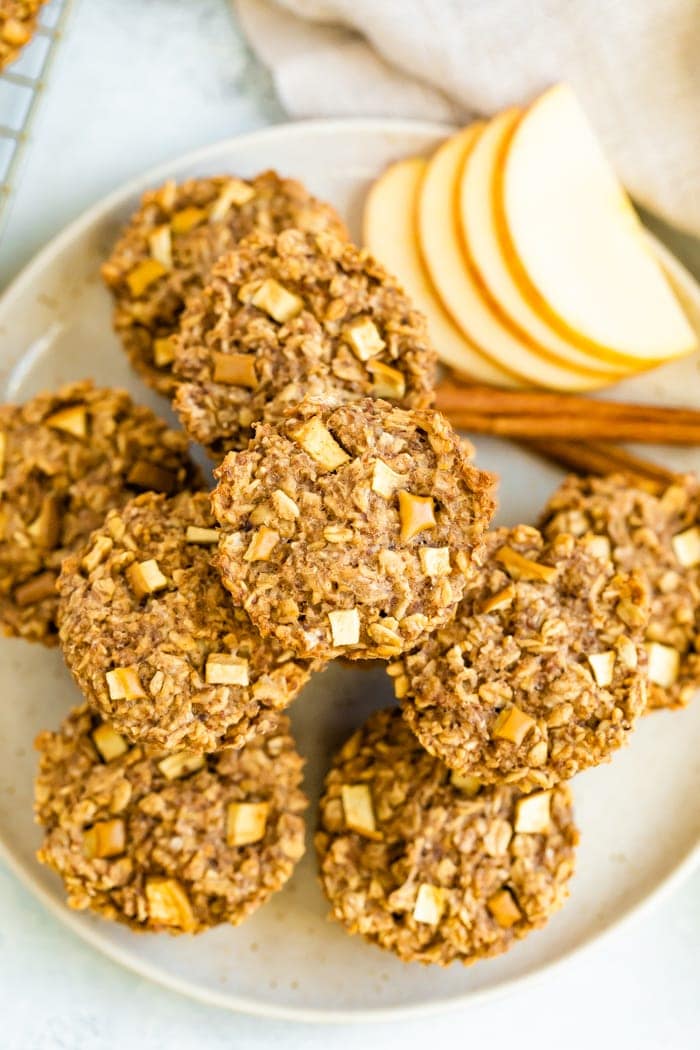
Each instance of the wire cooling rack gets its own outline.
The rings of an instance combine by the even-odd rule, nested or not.
[[[0,233],[4,225],[8,211],[8,203],[13,193],[25,146],[31,134],[35,116],[47,83],[49,73],[73,0],[51,0],[42,7],[33,39],[24,47],[16,61],[0,73]]]

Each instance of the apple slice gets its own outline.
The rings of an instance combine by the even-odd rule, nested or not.
[[[427,163],[423,158],[416,157],[403,160],[389,167],[371,188],[365,204],[363,223],[364,242],[372,254],[396,275],[415,304],[427,318],[430,335],[443,362],[476,381],[496,386],[516,388],[526,384],[499,367],[467,341],[448,318],[435,295],[421,261],[417,246],[414,218],[417,190]]]
[[[520,116],[521,110],[513,108],[501,113],[483,127],[464,159],[458,190],[458,213],[463,245],[469,260],[490,299],[508,325],[524,339],[538,348],[540,352],[572,368],[619,376],[640,369],[636,362],[616,363],[612,365],[594,349],[583,349],[559,333],[536,311],[522,291],[507,263],[498,232],[494,205],[494,185],[498,161]]]
[[[643,235],[643,228],[625,192],[608,163],[583,110],[570,87],[562,83],[546,92],[519,118],[515,113],[502,120],[501,132],[493,131],[494,149],[506,143],[497,172],[495,202],[500,229],[517,278],[530,301],[561,334],[613,362],[656,363],[687,354],[697,347],[697,338]],[[469,229],[468,193],[465,189],[466,224]]]
[[[425,169],[420,188],[417,213],[419,250],[433,286],[447,312],[466,338],[476,347],[498,360],[499,364],[521,376],[532,385],[543,386],[561,390],[585,391],[606,385],[616,377],[609,374],[575,371],[546,356],[507,326],[485,296],[476,276],[470,268],[460,241],[455,207],[459,176],[464,158],[484,125],[474,124],[447,140],[438,148]]]

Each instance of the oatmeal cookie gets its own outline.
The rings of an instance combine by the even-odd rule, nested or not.
[[[264,636],[273,635],[295,653],[325,659],[346,655],[352,659],[387,658],[399,654],[451,618],[473,567],[473,553],[494,510],[493,477],[470,464],[471,447],[458,436],[440,414],[429,411],[405,411],[380,400],[370,398],[348,403],[309,399],[287,415],[278,427],[260,423],[247,451],[229,454],[218,470],[212,508],[222,527],[218,561],[224,584]]]
[[[170,337],[176,332],[187,296],[201,289],[213,263],[242,238],[256,231],[278,232],[291,226],[310,231],[327,230],[345,239],[347,231],[333,207],[312,197],[300,183],[267,170],[250,181],[228,176],[192,179],[178,185],[172,179],[157,189],[147,192],[102,269],[102,278],[115,299],[114,325],[132,364],[151,387],[168,396],[176,389],[172,369],[174,351]]]
[[[101,525],[108,509],[121,506],[143,489],[172,493],[202,484],[200,474],[189,458],[186,435],[171,430],[147,408],[135,405],[125,391],[96,388],[87,380],[36,397],[21,406],[0,405],[0,624],[4,633],[54,646],[57,640],[55,583],[63,558],[81,547],[92,530]]]
[[[4,69],[17,59],[22,49],[31,39],[35,31],[39,12],[46,0],[0,0],[0,69]]]
[[[684,483],[671,485],[661,494],[655,494],[633,487],[628,479],[620,475],[604,477],[569,477],[551,498],[543,511],[541,528],[546,536],[552,537],[563,531],[582,537],[604,556],[609,556],[621,571],[639,570],[648,579],[651,595],[651,614],[646,634],[650,683],[649,708],[666,708],[686,705],[700,685],[700,654],[697,647],[700,639],[700,490],[697,479],[688,477]]]
[[[315,666],[292,658],[274,638],[263,641],[243,611],[235,609],[210,560],[218,538],[206,493],[184,494],[171,499],[147,493],[108,515],[103,527],[92,534],[88,546],[64,562],[58,584],[60,637],[65,660],[87,700],[126,738],[171,750],[180,747],[203,753],[226,747],[241,747],[256,735],[273,731],[279,720],[278,712],[296,698]]]
[[[427,408],[432,406],[436,357],[428,338],[425,322],[392,277],[365,251],[325,233],[311,234],[291,229],[276,235],[258,234],[250,237],[216,263],[208,286],[188,303],[175,344],[175,374],[182,380],[173,404],[186,430],[216,458],[233,449],[245,448],[251,435],[251,426],[260,420],[273,423],[306,395],[333,394],[345,400],[378,395],[406,408]]]
[[[623,575],[590,552],[584,543],[565,533],[548,542],[532,527],[518,526],[511,530],[501,528],[488,535],[481,573],[469,580],[455,620],[389,668],[405,719],[423,746],[453,768],[487,783],[513,783],[523,790],[549,787],[607,759],[624,743],[646,703],[646,655],[641,641],[648,617],[648,597],[643,579],[636,574]]]
[[[108,919],[123,923],[140,932],[196,933],[221,923],[239,924],[287,882],[304,851],[304,810],[308,802],[300,789],[303,763],[294,746],[287,719],[282,715],[274,732],[257,738],[240,750],[205,756],[186,752],[150,753],[141,746],[129,747],[124,738],[85,705],[71,711],[58,732],[42,732],[36,740],[41,760],[35,787],[35,817],[46,833],[37,858],[63,878],[69,907],[81,910],[89,909]]]
[[[543,926],[568,897],[568,882],[573,872],[578,834],[573,817],[571,795],[566,784],[526,796],[510,785],[482,787],[458,777],[422,749],[395,709],[377,712],[344,746],[334,760],[320,804],[320,828],[316,836],[323,885],[334,915],[347,929],[398,955],[402,960],[447,965],[458,959],[465,964],[502,953],[532,930]]]

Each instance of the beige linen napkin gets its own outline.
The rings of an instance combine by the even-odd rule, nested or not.
[[[679,228],[700,235],[700,2],[696,0],[276,0],[234,0],[241,26],[258,56],[270,69],[281,101],[291,116],[369,115],[408,116],[456,122],[528,101],[549,84],[564,79],[570,82],[580,97],[621,178],[637,201]]]

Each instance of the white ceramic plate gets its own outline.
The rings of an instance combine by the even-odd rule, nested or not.
[[[413,1014],[455,1003],[477,1002],[533,977],[609,929],[689,870],[698,853],[700,834],[700,760],[696,743],[700,729],[700,703],[681,713],[658,713],[644,720],[630,747],[609,766],[582,775],[574,785],[582,840],[571,900],[549,925],[502,957],[467,969],[456,965],[447,970],[403,964],[331,923],[317,881],[309,833],[309,851],[288,886],[241,928],[220,928],[195,938],[143,935],[64,908],[61,882],[33,859],[41,835],[32,823],[33,738],[40,729],[54,727],[79,698],[57,652],[4,639],[0,643],[0,831],[6,859],[25,883],[73,930],[105,954],[144,975],[198,999],[257,1014],[310,1020],[353,1020]],[[369,181],[391,160],[429,148],[446,133],[440,126],[400,121],[354,121],[289,124],[222,143],[148,173],[96,206],[51,243],[8,289],[0,303],[0,398],[23,399],[58,382],[87,376],[128,387],[136,397],[163,411],[164,406],[133,377],[110,329],[110,302],[99,281],[98,267],[143,190],[167,178],[228,172],[249,175],[269,166],[304,180],[312,191],[336,204],[357,233],[362,198]],[[371,709],[392,702],[388,681],[381,670],[350,670],[337,665],[312,682],[291,711],[300,747],[307,760],[307,787],[312,799],[309,825],[314,823],[314,804],[330,754]],[[530,521],[559,479],[559,473],[510,444],[479,440],[479,463],[502,474],[500,522]],[[617,395],[681,403],[699,386],[696,357],[620,387]],[[685,467],[700,468],[700,455],[688,452],[662,458]],[[693,282],[686,281],[686,295],[700,304]]]

